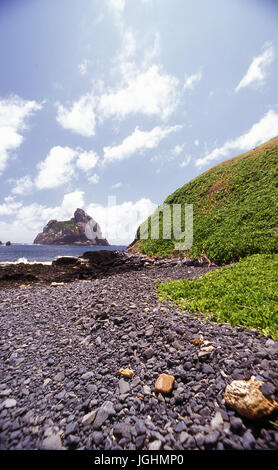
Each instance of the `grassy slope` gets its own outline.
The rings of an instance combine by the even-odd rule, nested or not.
[[[161,283],[158,287],[159,298],[171,300],[183,309],[208,315],[218,321],[257,329],[264,334],[269,335],[278,340],[278,284],[277,280],[278,264],[278,232],[277,228],[278,214],[278,136],[268,142],[251,151],[224,162],[207,171],[170,195],[164,202],[170,204],[186,203],[194,205],[194,245],[188,254],[192,256],[205,255],[212,260],[217,259],[223,263],[239,261],[233,265],[210,273],[197,280],[190,281],[184,280]],[[174,255],[174,240],[139,240],[134,247],[148,255]]]
[[[238,260],[242,257],[255,253],[273,253],[278,252],[278,231],[277,227],[278,191],[278,137],[277,137],[251,151],[217,165],[177,190],[164,201],[168,204],[193,204],[194,212],[194,239],[193,246],[188,255],[192,256],[205,255],[212,260],[218,260],[223,263]],[[157,256],[174,254],[174,246],[175,240],[149,240],[138,241],[135,247],[145,254]]]
[[[256,328],[264,334],[270,335],[278,341],[278,254],[269,255],[257,254],[245,258],[232,266],[213,271],[196,280],[191,281],[183,280],[162,283],[157,287],[160,300],[166,299],[174,301],[180,308],[193,312],[201,312],[220,322],[228,322],[234,325],[242,325],[249,328]]]

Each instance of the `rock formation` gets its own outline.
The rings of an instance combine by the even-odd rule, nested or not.
[[[44,228],[42,233],[39,233],[34,240],[34,244],[57,245],[93,245],[108,246],[109,244],[107,240],[103,238],[99,225],[94,219],[85,213],[82,209],[78,208],[74,213],[74,217],[67,221],[50,220]]]

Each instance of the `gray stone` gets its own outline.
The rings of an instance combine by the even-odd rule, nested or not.
[[[124,380],[126,379],[121,378],[119,381],[118,385],[119,387],[120,394],[123,395],[129,392],[130,390],[130,386],[128,382],[126,381]]]
[[[15,399],[6,399],[3,404],[5,408],[11,408],[16,406],[17,402]]]
[[[103,404],[98,410],[93,425],[94,429],[99,429],[102,425],[108,418],[116,413],[112,402],[111,401],[107,401],[103,403]]]
[[[114,424],[113,432],[116,437],[124,437],[128,439],[129,441],[131,438],[131,433],[132,425],[131,425],[128,423],[119,423],[115,425]]]
[[[94,375],[94,372],[91,372],[89,371],[85,373],[81,376],[82,381],[83,380],[87,380],[93,377],[94,377],[95,373]]]
[[[146,395],[151,395],[151,390],[150,386],[146,385],[144,385],[143,388],[143,393]]]
[[[148,449],[151,450],[155,450],[157,451],[161,449],[162,443],[160,440],[157,440],[153,441],[149,444]]]
[[[86,426],[92,423],[95,419],[97,413],[99,409],[98,408],[94,410],[83,416],[82,420],[82,424],[85,426]]]
[[[62,442],[61,441],[60,436],[57,432],[57,434],[53,434],[43,440],[42,445],[42,449],[45,450],[63,450]]]

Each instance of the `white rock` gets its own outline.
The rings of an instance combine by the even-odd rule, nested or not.
[[[160,450],[162,445],[162,442],[160,440],[156,440],[152,442],[151,442],[148,447],[150,451],[151,450]]]
[[[63,450],[62,441],[61,443],[60,435],[58,434],[53,434],[42,441],[42,449],[47,450]]]
[[[82,424],[85,426],[91,424],[95,419],[96,415],[98,411],[98,408],[94,410],[85,415],[84,416],[82,419]]]
[[[15,406],[16,406],[17,403],[15,399],[6,399],[4,402],[4,407],[7,408],[11,408]]]
[[[220,430],[223,426],[224,422],[221,414],[218,410],[215,415],[213,419],[211,421],[210,425],[213,430]]]

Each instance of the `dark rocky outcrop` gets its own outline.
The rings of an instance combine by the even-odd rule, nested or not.
[[[107,240],[103,238],[99,224],[90,216],[85,213],[83,209],[77,208],[73,216],[70,220],[64,221],[50,220],[44,228],[42,233],[39,233],[34,240],[34,244],[57,245],[91,245],[108,246],[109,244]]]
[[[26,283],[30,284],[35,284],[57,282],[71,282],[76,280],[95,279],[107,277],[122,273],[157,268],[162,271],[169,269],[176,268],[180,269],[181,273],[185,272],[188,266],[192,266],[191,261],[183,258],[167,259],[160,260],[123,251],[113,251],[109,250],[88,251],[84,252],[82,256],[77,257],[71,256],[63,256],[58,258],[48,265],[40,263],[31,264],[21,263],[9,264],[0,266],[0,287],[14,287]],[[195,260],[194,267],[212,269],[216,268],[200,261]]]

